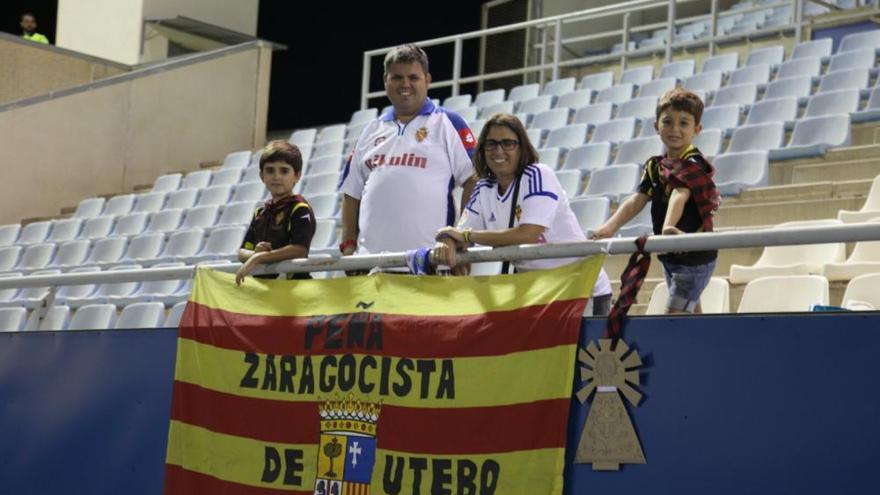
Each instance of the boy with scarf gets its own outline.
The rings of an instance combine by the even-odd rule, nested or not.
[[[260,159],[260,178],[272,196],[264,205],[257,208],[239,251],[239,260],[243,263],[236,274],[236,283],[240,285],[243,280],[257,265],[271,263],[289,259],[307,257],[316,226],[314,215],[308,203],[302,196],[293,194],[294,185],[300,180],[303,162],[300,149],[284,140],[276,140],[267,144]],[[307,272],[297,274],[288,274],[288,279],[311,278]],[[276,275],[258,275],[257,278],[276,278]]]
[[[618,208],[614,215],[593,234],[594,240],[609,237],[630,220],[650,202],[654,234],[673,235],[697,232],[711,232],[713,228],[713,216],[720,204],[720,197],[713,181],[714,168],[692,143],[693,139],[702,129],[700,122],[703,111],[703,102],[692,92],[677,88],[663,96],[657,106],[655,127],[666,149],[666,155],[649,157],[637,193],[626,199]],[[669,291],[666,313],[701,313],[700,296],[711,278],[716,262],[717,250],[696,252],[666,253],[657,256],[663,265],[665,278]]]

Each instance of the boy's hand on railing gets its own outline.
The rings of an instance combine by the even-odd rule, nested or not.
[[[662,235],[681,235],[686,233],[682,231],[676,227],[672,226],[666,226],[668,227],[664,227],[662,231]]]
[[[262,252],[268,252],[272,250],[272,246],[270,242],[262,241],[264,242],[260,242],[255,246],[254,251],[255,253]]]
[[[260,258],[262,257],[260,253],[256,253],[244,262],[236,273],[235,280],[236,285],[240,286],[246,276],[249,275],[260,262]]]
[[[612,237],[615,233],[611,229],[603,225],[597,229],[593,230],[589,237],[590,240],[598,240]]]

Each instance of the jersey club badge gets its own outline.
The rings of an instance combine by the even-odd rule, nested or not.
[[[418,142],[422,142],[427,136],[428,132],[427,128],[423,127],[419,128],[416,133],[416,138]]]

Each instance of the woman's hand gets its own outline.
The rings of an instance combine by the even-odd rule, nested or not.
[[[455,227],[448,226],[439,229],[434,239],[441,243],[445,239],[451,239],[454,243],[464,245],[465,241],[463,232]]]
[[[432,250],[432,255],[435,265],[443,264],[448,266],[454,268],[456,264],[456,242],[450,237],[444,236],[436,243]]]

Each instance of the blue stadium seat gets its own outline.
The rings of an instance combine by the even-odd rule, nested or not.
[[[442,106],[447,109],[457,112],[462,110],[471,106],[472,100],[472,96],[469,94],[460,94],[462,95],[451,96],[446,98],[443,102]]]
[[[208,170],[199,170],[188,173],[183,179],[179,186],[179,189],[195,188],[196,189],[207,187],[211,181],[212,171]],[[240,169],[225,169],[229,171],[240,171]]]
[[[40,221],[27,224],[22,229],[19,235],[17,242],[18,245],[26,245],[40,243],[44,242],[49,237],[52,227],[52,221]]]
[[[145,230],[145,232],[169,232],[177,229],[182,221],[184,213],[182,209],[162,209],[164,210],[152,214]]]
[[[618,143],[632,139],[635,134],[635,129],[637,120],[631,117],[627,118],[617,119],[602,123],[596,126],[590,139],[591,143],[605,142]]]
[[[851,140],[850,127],[851,122],[848,114],[834,114],[817,117],[803,118],[796,123],[790,141],[785,148],[778,150],[771,150],[769,155],[772,160],[788,159],[821,156],[830,148],[850,145]]]
[[[479,118],[483,119],[487,119],[494,114],[499,113],[505,113],[510,114],[514,113],[515,107],[515,103],[512,101],[505,101],[485,106],[479,109]]]
[[[504,89],[498,89],[494,90],[486,91],[477,94],[477,95],[473,105],[481,109],[487,106],[503,102],[506,94]]]
[[[567,78],[562,78],[551,81],[545,84],[541,92],[541,95],[548,95],[557,97],[575,90],[576,80],[572,77]]]
[[[526,84],[513,87],[507,97],[507,101],[516,102],[520,102],[540,96],[540,85],[536,83],[531,84]]]
[[[88,219],[98,217],[102,212],[106,202],[105,198],[96,197],[98,198],[88,198],[81,201],[78,205],[73,217],[76,218]]]
[[[838,48],[838,53],[848,52],[866,49],[876,49],[880,48],[880,30],[875,29],[862,32],[848,34],[843,37]]]
[[[593,170],[584,195],[593,196],[604,196],[614,201],[618,202],[631,194],[636,188],[640,174],[640,166],[631,164],[632,165],[620,165],[607,167]]]
[[[729,53],[727,54],[717,55],[709,57],[704,60],[701,72],[719,72],[726,73],[735,70],[738,65],[738,54],[734,53]]]
[[[59,245],[57,252],[53,260],[48,266],[50,268],[58,268],[67,269],[79,266],[85,263],[91,248],[92,242],[88,240],[72,240]]]
[[[622,143],[618,146],[617,154],[613,163],[615,164],[643,164],[649,157],[659,155],[663,153],[664,147],[663,143],[659,136],[633,139]]]
[[[550,132],[544,147],[558,147],[567,149],[578,146],[585,143],[587,135],[587,128],[586,124],[574,124],[555,129]]]
[[[579,195],[582,189],[581,172],[574,170],[560,170],[555,172],[556,176],[560,183],[568,198],[573,198]]]
[[[701,121],[704,130],[711,129],[721,129],[726,136],[733,128],[738,126],[740,118],[740,109],[739,105],[724,105],[722,106],[713,106],[705,109]]]
[[[695,63],[693,59],[688,59],[675,62],[671,62],[663,65],[660,72],[658,79],[671,78],[683,79],[692,76],[695,71]]]
[[[814,57],[823,58],[831,56],[833,47],[833,40],[830,38],[823,38],[815,40],[800,42],[795,45],[792,52],[791,57],[792,60],[797,59]]]
[[[110,237],[96,240],[93,244],[92,249],[84,264],[90,266],[109,266],[117,263],[121,261],[125,253],[129,240],[125,237]]]
[[[629,68],[621,72],[620,78],[618,84],[627,84],[638,85],[646,83],[653,79],[654,66],[650,65]]]
[[[780,148],[784,145],[785,133],[785,126],[783,122],[769,122],[760,124],[746,125],[738,128],[733,131],[727,152],[730,153],[752,151],[767,151]]]
[[[712,106],[735,105],[749,106],[756,101],[757,93],[757,84],[742,84],[738,85],[725,87],[718,90],[713,97]]]
[[[4,247],[13,245],[17,240],[21,230],[20,224],[9,224],[5,225],[0,225],[0,247]]]
[[[799,102],[805,104],[808,97],[812,94],[813,82],[813,77],[808,75],[797,76],[779,79],[770,83],[766,88],[764,98],[766,100],[790,97],[797,97]]]
[[[338,216],[338,212],[340,200],[340,194],[335,192],[329,192],[331,193],[317,194],[309,197],[308,202],[316,218],[334,218]]]
[[[683,81],[682,86],[684,88],[692,91],[699,90],[710,92],[718,90],[721,86],[723,75],[721,71],[712,71],[710,72],[703,72],[687,78]]]
[[[609,103],[618,104],[630,100],[634,94],[635,86],[631,83],[623,83],[601,90],[598,94],[595,101],[598,103]]]
[[[578,221],[580,227],[584,232],[588,234],[602,225],[610,217],[610,202],[608,198],[599,196],[601,197],[587,197],[575,198],[570,200],[570,206]]]
[[[771,66],[768,64],[753,64],[733,71],[729,74],[728,85],[733,86],[733,85],[754,83],[762,87],[770,81],[771,73]]]
[[[611,118],[614,107],[612,103],[608,102],[606,103],[598,103],[582,107],[576,110],[573,122],[576,124],[586,124],[591,128],[601,123],[611,120]]]
[[[777,66],[783,62],[784,56],[784,47],[780,45],[751,50],[746,59],[746,66],[760,65],[765,64],[771,66]]]
[[[313,146],[316,146],[323,143],[338,141],[344,141],[346,136],[347,128],[346,124],[337,124],[324,127],[318,133]]]
[[[184,212],[185,214],[180,228],[185,229],[197,228],[206,229],[214,226],[220,213],[220,206],[216,205],[210,205],[208,206],[202,206],[189,209]]]
[[[536,150],[539,156],[539,162],[544,164],[554,170],[558,169],[561,159],[562,153],[560,148],[555,147],[553,148],[540,148]]]
[[[26,322],[24,330],[29,331],[37,330],[42,331],[57,331],[66,330],[69,324],[71,316],[71,312],[69,306],[58,305],[54,305],[47,309],[41,320],[39,311],[33,311]]]
[[[820,93],[831,91],[850,89],[867,90],[869,85],[870,71],[867,67],[831,72],[821,77],[819,86],[817,92]]]
[[[591,104],[593,98],[597,92],[590,89],[583,89],[563,94],[556,102],[556,107],[565,107],[574,109],[578,109]]]
[[[84,222],[82,218],[73,217],[65,219],[55,220],[52,227],[51,232],[47,240],[49,242],[65,242],[77,238],[82,228]]]
[[[235,185],[239,183],[243,173],[243,169],[222,169],[214,171],[211,177],[210,185],[214,186],[221,185]]]
[[[567,125],[571,114],[571,110],[567,108],[559,108],[553,109],[538,113],[534,117],[532,121],[532,127],[544,130],[552,130]]]
[[[518,112],[523,112],[531,114],[535,114],[549,110],[553,107],[554,97],[550,95],[545,95],[521,101],[517,109]]]
[[[705,129],[694,137],[692,144],[700,150],[706,157],[713,157],[721,153],[723,139],[723,135],[721,129]]]
[[[638,92],[638,97],[647,97],[651,96],[659,98],[676,87],[678,81],[674,78],[664,78],[651,81],[640,86]]]
[[[107,304],[89,304],[78,309],[73,316],[68,326],[68,330],[100,330],[113,328],[116,318],[116,310],[115,306]]]
[[[288,141],[291,144],[297,145],[299,147],[311,147],[316,139],[317,133],[317,129],[312,128],[308,129],[305,129],[294,131],[291,135]]]
[[[872,48],[868,49],[862,49],[853,51],[841,52],[831,57],[828,68],[828,73],[842,70],[861,68],[866,68],[870,69],[874,67],[876,56],[875,49]]]
[[[808,99],[807,107],[804,113],[804,117],[813,117],[844,113],[852,113],[858,111],[861,98],[859,89],[845,89],[847,90],[830,91],[822,93],[818,93]]]
[[[85,223],[78,238],[86,240],[92,240],[106,237],[110,235],[115,223],[115,217],[111,216],[100,216],[94,218],[88,219]]]
[[[578,87],[580,89],[589,89],[597,92],[610,87],[614,84],[613,79],[613,73],[609,71],[607,72],[603,72],[586,75],[581,80]]]
[[[766,99],[757,103],[750,108],[745,124],[760,124],[772,122],[792,122],[797,119],[799,106],[798,98],[794,97],[783,97],[785,98]]]
[[[716,171],[714,180],[719,191],[723,195],[739,195],[743,189],[768,186],[768,159],[767,152],[758,150],[735,153],[728,153],[719,156],[713,161]]]
[[[638,119],[642,119],[649,118],[655,115],[658,99],[656,96],[647,96],[633,99],[629,101],[620,104],[615,118],[618,119],[630,117],[634,117]]]

